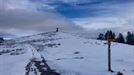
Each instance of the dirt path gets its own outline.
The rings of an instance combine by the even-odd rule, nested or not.
[[[45,58],[43,57],[41,57],[41,56],[38,52],[37,54],[37,51],[34,50],[36,50],[33,46],[29,45],[29,50],[30,48],[32,52],[31,52],[32,54],[32,58],[28,64],[27,64],[25,68],[26,68],[26,72],[25,75],[60,75],[60,74],[50,68],[46,62]],[[38,55],[37,59],[36,56],[36,55]],[[39,56],[39,54],[40,55],[40,59]]]

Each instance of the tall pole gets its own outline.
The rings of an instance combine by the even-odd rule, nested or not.
[[[112,41],[108,40],[108,71],[113,72],[111,68],[111,42]]]

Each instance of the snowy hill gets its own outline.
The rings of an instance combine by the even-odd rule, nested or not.
[[[46,75],[45,73],[48,73],[50,69],[54,70],[52,75],[57,75],[56,72],[61,74],[59,75],[116,75],[116,72],[120,71],[124,73],[124,75],[134,75],[134,67],[133,69],[134,63],[134,59],[133,61],[134,55],[134,46],[132,46],[116,43],[112,43],[112,68],[115,72],[111,73],[107,71],[107,45],[105,41],[101,41],[89,39],[86,39],[74,36],[67,33],[57,32],[46,32],[48,33],[43,33],[35,35],[23,37],[22,38],[14,39],[16,41],[14,45],[9,43],[0,46],[0,60],[3,60],[0,62],[0,66],[2,66],[2,68],[0,68],[0,75],[39,75],[43,73],[45,74],[42,75]],[[39,63],[41,66],[42,62],[44,65],[43,70],[39,68]]]

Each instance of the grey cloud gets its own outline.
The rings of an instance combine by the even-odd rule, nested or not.
[[[66,31],[76,31],[81,30],[81,28],[77,26],[68,20],[63,16],[62,16],[56,12],[54,11],[49,10],[45,11],[42,12],[37,10],[35,12],[36,7],[36,5],[32,7],[35,7],[35,9],[34,10],[28,6],[28,8],[24,7],[21,8],[21,5],[20,8],[12,8],[4,6],[3,7],[5,8],[0,8],[0,32],[4,32],[20,34],[24,32],[25,32],[25,34],[32,32],[42,32],[55,30],[56,27],[58,27],[61,29],[59,30]],[[13,6],[13,7],[17,5],[14,4],[10,4],[9,2],[9,5]],[[26,1],[28,0],[24,0],[24,2],[28,2]],[[5,0],[0,0],[0,1],[4,1]],[[17,0],[13,0],[14,1],[19,1]],[[7,1],[11,1],[11,0],[7,0]],[[5,4],[7,3],[3,4],[3,5],[7,5]],[[27,4],[29,3],[25,3]],[[31,3],[30,5],[32,5]],[[23,7],[23,4],[22,5]]]
[[[65,18],[60,15],[58,15],[55,13],[51,12],[47,12],[43,13],[34,12],[30,13],[32,12],[15,11],[7,11],[9,12],[4,12],[0,13],[0,24],[1,28],[11,29],[9,28],[24,30],[28,30],[41,31],[45,31],[52,30],[57,27],[61,27],[61,28],[66,30],[67,28],[69,32],[70,29],[76,28],[74,27],[79,28],[79,27],[74,26],[74,24],[69,21]]]

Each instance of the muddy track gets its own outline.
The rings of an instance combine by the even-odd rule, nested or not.
[[[31,59],[31,61],[27,64],[26,68],[26,72],[25,75],[60,75],[60,74],[51,69],[47,64],[44,58],[42,57],[41,59],[37,59],[35,58]]]
[[[29,46],[28,44],[28,48],[31,52],[32,58],[28,64],[27,64],[25,68],[26,70],[26,71],[25,75],[60,75],[60,74],[50,68],[47,63],[44,57],[41,56],[38,52],[36,48],[34,48],[34,46],[30,44]]]

